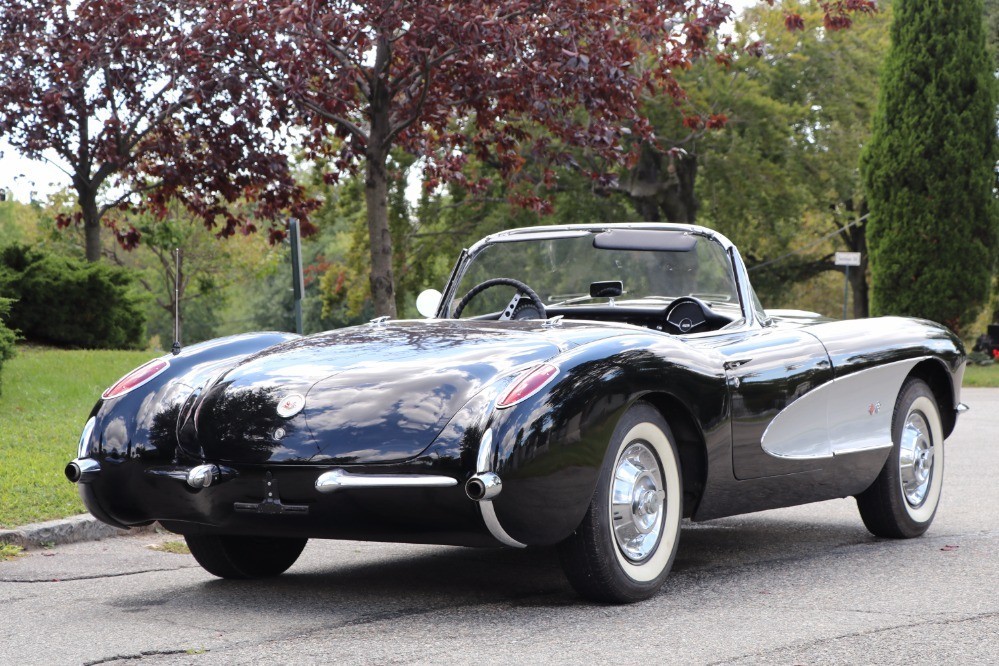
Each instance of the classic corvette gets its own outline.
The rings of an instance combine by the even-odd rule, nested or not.
[[[958,401],[966,355],[959,339],[937,323],[894,317],[840,322],[802,311],[767,311],[760,305],[736,247],[722,235],[698,226],[640,223],[536,227],[493,234],[462,252],[443,292],[420,295],[427,320],[387,320],[303,337],[275,332],[234,336],[203,343],[149,362],[104,391],[83,431],[76,458],[65,469],[91,512],[104,522],[125,528],[155,521],[185,537],[194,556],[209,573],[225,578],[273,577],[291,567],[310,537],[510,547],[557,545],[568,581],[586,598],[619,603],[649,598],[661,587],[677,552],[683,519],[702,520],[853,495],[865,526],[878,537],[911,538],[926,532],[939,505],[944,471],[944,443],[964,406]]]

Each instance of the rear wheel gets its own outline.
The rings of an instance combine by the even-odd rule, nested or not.
[[[210,573],[221,578],[234,579],[246,579],[270,577],[280,575],[295,563],[307,543],[306,538],[284,538],[249,536],[211,535],[189,535],[184,537],[192,554],[201,566]]]
[[[615,603],[627,603],[649,598],[659,590],[668,575],[677,551],[682,513],[682,492],[679,460],[669,427],[658,411],[649,404],[639,402],[627,411],[615,429],[591,504],[579,528],[559,546],[560,559],[569,582],[580,595],[593,600]]]
[[[869,531],[877,536],[892,538],[910,538],[922,535],[931,524],[939,503],[943,482],[944,460],[944,439],[938,405],[929,386],[920,379],[910,379],[903,386],[895,406],[892,428],[893,447],[883,469],[873,484],[856,498],[861,517]]]

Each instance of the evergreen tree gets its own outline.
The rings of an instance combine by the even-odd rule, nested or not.
[[[916,316],[939,321],[956,330],[971,323],[987,297],[997,235],[994,194],[995,120],[995,88],[991,60],[985,46],[982,0],[906,0],[896,3],[891,46],[883,71],[880,102],[874,125],[874,134],[861,162],[871,213],[868,232],[872,275],[872,313]]]

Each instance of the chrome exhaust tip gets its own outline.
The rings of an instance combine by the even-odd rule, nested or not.
[[[64,472],[68,480],[74,483],[88,483],[93,481],[100,473],[101,469],[99,463],[95,460],[88,458],[77,458],[67,464]]]
[[[492,472],[484,472],[472,476],[465,484],[465,491],[467,496],[474,501],[487,501],[496,497],[502,491],[502,482],[499,476]]]

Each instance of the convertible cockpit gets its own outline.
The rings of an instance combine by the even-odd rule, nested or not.
[[[630,324],[677,335],[707,332],[723,328],[744,319],[733,258],[719,240],[698,230],[651,229],[638,226],[634,228],[588,229],[510,233],[491,236],[472,249],[458,276],[453,274],[443,308],[444,317],[504,321],[561,317],[571,319]]]

